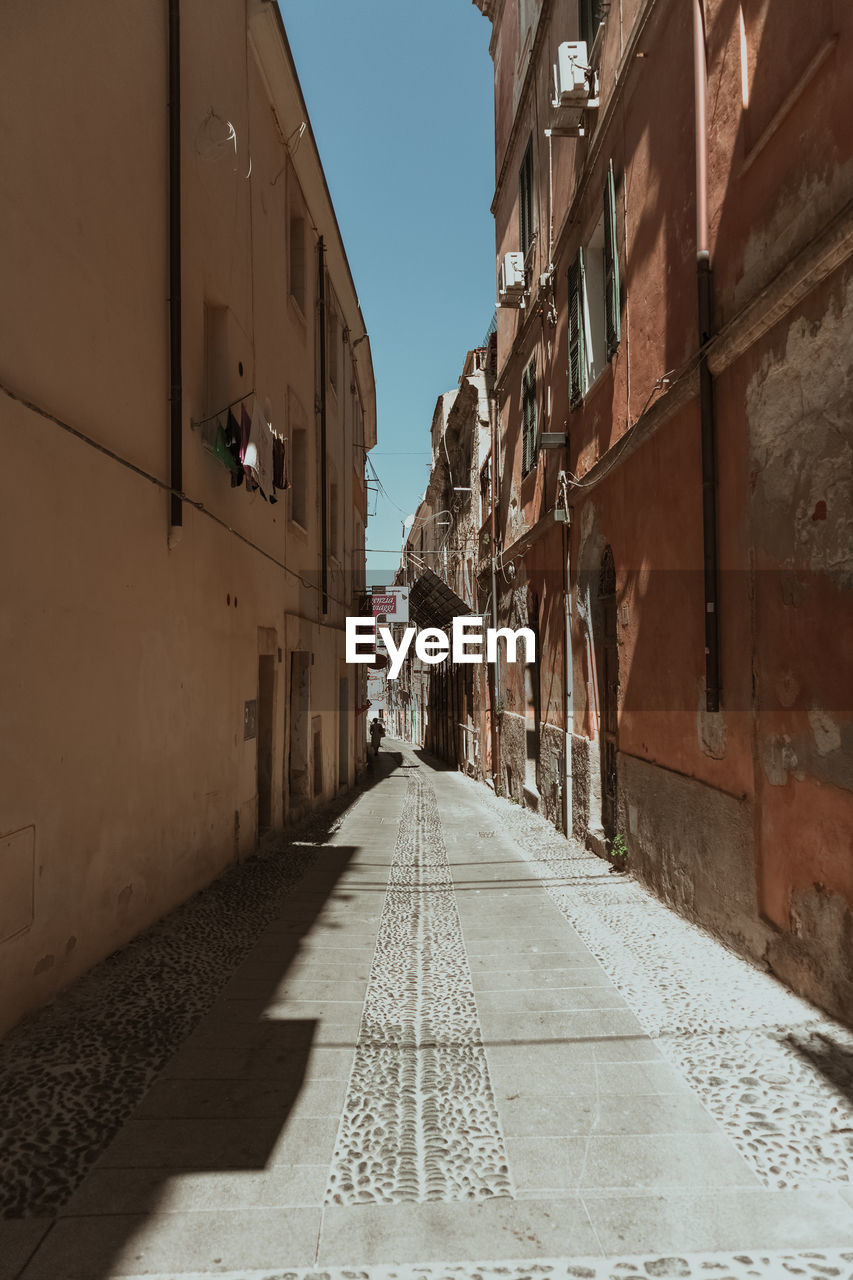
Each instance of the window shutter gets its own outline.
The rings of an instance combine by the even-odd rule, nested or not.
[[[569,269],[568,278],[569,293],[568,324],[570,402],[573,408],[579,403],[586,391],[586,361],[584,316],[585,278],[583,260],[583,250],[579,249],[575,260]]]
[[[528,143],[519,173],[519,208],[520,248],[526,259],[532,241],[534,232],[533,217],[533,162],[532,137]]]
[[[604,21],[605,13],[605,6],[602,0],[578,0],[579,22],[579,38],[587,43],[588,52],[594,42],[600,24]]]
[[[616,224],[615,180],[612,160],[611,159],[604,189],[604,254],[606,349],[608,360],[616,353],[621,339],[620,288]]]
[[[536,387],[535,364],[531,363],[524,371],[522,381],[522,476],[526,475],[533,467],[535,458],[536,432],[537,425],[536,418]]]

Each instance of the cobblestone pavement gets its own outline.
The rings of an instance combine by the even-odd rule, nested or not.
[[[380,757],[379,779],[336,822],[242,865],[9,1037],[0,1064],[11,1142],[4,1145],[4,1207],[18,1216],[0,1222],[0,1280],[93,1280],[142,1275],[161,1280],[218,1275],[234,1280],[564,1279],[853,1277],[853,1036],[660,905],[635,883],[561,838],[540,819],[396,743]]]
[[[635,880],[611,874],[607,866],[574,843],[568,845],[541,818],[489,793],[488,807],[500,817],[502,832],[537,871],[553,901],[583,939],[668,1060],[675,1065],[766,1184],[780,1189],[822,1185],[853,1186],[853,1034],[780,985],[775,979],[720,946],[716,940],[673,913]],[[467,778],[464,784],[479,796],[479,788]]]

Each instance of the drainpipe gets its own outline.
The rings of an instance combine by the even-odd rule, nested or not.
[[[693,0],[693,22],[696,176],[698,325],[700,350],[699,367],[705,622],[705,662],[706,708],[708,712],[719,712],[721,699],[719,593],[716,443],[716,428],[713,379],[707,361],[706,348],[713,331],[713,284],[710,260],[708,217],[706,63],[702,0]]]
[[[563,800],[564,831],[567,839],[571,839],[573,822],[572,787],[573,683],[572,621],[571,578],[571,523],[564,525],[564,554],[565,574],[564,597],[565,619],[565,748]]]
[[[320,236],[318,242],[318,296],[319,318],[320,406],[321,495],[320,505],[321,523],[321,595],[322,611],[325,615],[328,611],[328,554],[327,521],[327,459],[326,455],[327,421],[327,396],[326,303],[325,250],[324,237]]]
[[[498,614],[496,562],[496,511],[498,490],[497,407],[493,397],[490,406],[491,463],[492,480],[491,489],[490,531],[491,569],[491,597],[492,627],[496,632],[498,628]],[[501,764],[500,753],[501,749],[499,717],[496,713],[496,708],[500,695],[500,649],[496,645],[493,680],[494,696],[492,707],[492,767],[493,783],[496,795],[501,782]]]
[[[183,490],[182,467],[182,324],[181,301],[181,120],[180,97],[180,0],[168,0],[169,158],[169,310],[170,332],[170,487],[170,516],[169,545],[174,547],[180,539],[183,522],[182,501],[177,495]]]

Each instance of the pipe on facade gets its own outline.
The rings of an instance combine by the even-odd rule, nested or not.
[[[498,628],[498,609],[496,563],[496,511],[498,496],[497,407],[496,400],[493,394],[490,404],[491,462],[490,558],[491,564],[491,595],[492,627],[496,632]],[[501,784],[501,759],[500,718],[496,711],[500,697],[500,653],[496,648],[493,669],[493,685],[494,695],[492,705],[491,725],[492,729],[492,773],[494,789],[497,795]]]
[[[567,839],[571,839],[573,826],[572,765],[573,707],[573,661],[572,638],[571,561],[571,524],[567,522],[563,527],[565,578],[564,594],[565,628],[565,749],[563,799],[563,809],[564,831]]]
[[[327,523],[327,351],[325,249],[324,236],[320,236],[318,242],[318,312],[319,334],[319,367],[320,459],[321,489],[320,498],[321,547],[321,607],[324,614],[328,612],[328,546]]]
[[[182,465],[182,322],[181,293],[181,152],[180,0],[168,0],[168,76],[169,190],[169,313],[170,335],[170,522],[169,545],[178,541],[183,523],[182,499],[178,496],[183,490]]]
[[[707,346],[713,334],[713,283],[710,259],[708,208],[707,144],[707,74],[702,0],[693,0],[693,37],[695,114],[697,285],[699,343],[699,388],[701,451],[705,626],[705,667],[706,711],[719,712],[721,699],[717,480],[716,425],[713,378],[708,364]]]

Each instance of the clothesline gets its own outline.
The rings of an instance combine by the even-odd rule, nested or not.
[[[191,427],[194,429],[199,429],[219,417],[219,416],[256,393],[254,387],[253,389],[224,406],[214,413],[203,419],[199,420],[191,420]]]

